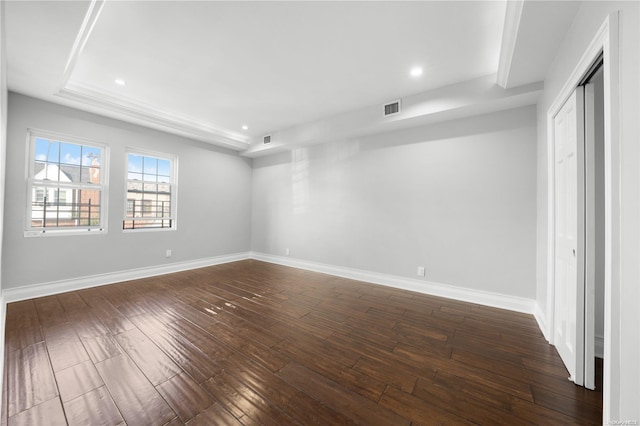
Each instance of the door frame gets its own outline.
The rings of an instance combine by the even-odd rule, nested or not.
[[[611,398],[612,310],[612,292],[619,287],[620,268],[619,251],[620,237],[619,232],[620,210],[613,205],[619,201],[620,159],[620,143],[619,139],[620,123],[619,60],[619,11],[609,14],[586,49],[556,98],[547,113],[547,275],[546,338],[552,345],[554,341],[555,279],[555,147],[553,119],[572,93],[577,88],[592,65],[602,52],[604,60],[603,68],[604,90],[604,152],[605,208],[605,274],[604,343],[603,418],[608,420],[611,406]]]

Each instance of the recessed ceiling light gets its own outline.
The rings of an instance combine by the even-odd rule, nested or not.
[[[122,86],[125,86],[126,84],[126,82],[122,79],[119,78],[114,80],[115,84]]]
[[[246,125],[243,125],[242,128],[242,130],[247,130],[250,128]]]
[[[422,75],[423,74],[423,70],[422,67],[415,67],[411,69],[410,74],[413,77],[418,77]]]

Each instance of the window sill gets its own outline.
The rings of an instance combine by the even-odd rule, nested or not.
[[[28,238],[31,237],[42,237],[65,236],[80,236],[99,235],[103,235],[107,233],[107,230],[104,228],[85,228],[81,229],[69,229],[61,230],[57,229],[37,230],[28,230],[24,231],[24,237]]]
[[[135,233],[154,232],[162,232],[175,231],[177,227],[172,227],[170,228],[140,228],[122,229],[123,234],[124,233]]]

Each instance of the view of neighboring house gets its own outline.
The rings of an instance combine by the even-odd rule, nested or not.
[[[31,228],[92,226],[99,223],[100,209],[100,190],[78,187],[79,184],[100,184],[100,171],[98,157],[92,157],[90,166],[76,165],[54,164],[48,162],[36,161],[34,165],[34,184],[32,192]]]
[[[129,153],[127,162],[128,166],[127,175],[127,196],[126,214],[123,224],[123,229],[146,228],[170,228],[173,221],[172,217],[171,170],[171,160],[143,155]]]

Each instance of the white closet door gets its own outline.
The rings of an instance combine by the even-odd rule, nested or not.
[[[570,379],[579,385],[583,385],[584,375],[584,236],[584,121],[583,88],[579,86],[554,118],[555,168],[555,295],[554,318],[554,343],[570,374]]]

